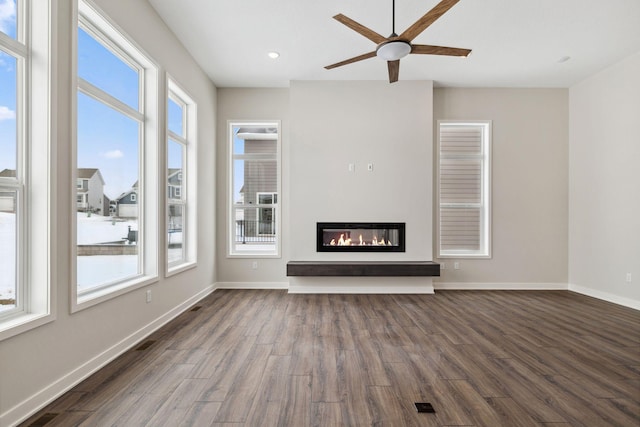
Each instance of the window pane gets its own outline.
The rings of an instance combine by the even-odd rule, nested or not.
[[[168,199],[180,199],[184,196],[183,185],[183,173],[182,169],[183,165],[183,145],[175,141],[169,139],[168,148]]]
[[[16,275],[17,267],[17,259],[16,255],[17,239],[16,202],[17,195],[16,191],[8,191],[0,189],[0,242],[3,242],[0,246],[0,313],[16,307],[17,285]]]
[[[170,263],[184,259],[183,250],[183,229],[184,207],[183,205],[170,204],[168,208],[168,234],[167,238],[168,246],[168,262]]]
[[[168,99],[168,126],[169,130],[180,136],[185,136],[184,128],[183,115],[183,107],[171,99]]]
[[[278,146],[278,128],[272,124],[259,125],[254,124],[232,126],[232,138],[231,142],[233,167],[233,192],[231,202],[233,206],[231,229],[231,254],[273,254],[277,252],[277,216],[278,166],[277,156]]]
[[[139,132],[139,123],[79,92],[78,97],[78,133],[77,138],[78,178],[86,182],[77,191],[77,242],[78,246],[77,269],[78,290],[80,291],[139,275],[138,226]]]
[[[275,193],[277,190],[277,162],[274,160],[245,160],[244,165],[243,190],[244,200],[245,203],[253,204],[258,203],[258,193]]]
[[[482,213],[480,208],[440,208],[441,221],[440,228],[440,244],[442,253],[446,253],[450,251],[477,251],[481,250],[481,215]]]
[[[482,160],[449,159],[442,159],[440,165],[440,203],[482,203]]]
[[[16,0],[0,0],[0,32],[2,32],[14,39],[16,38],[17,30],[16,32],[17,24],[17,15]]]
[[[275,224],[276,212],[275,208],[264,208],[240,207],[238,206],[234,208],[234,217],[233,221],[234,237],[233,235],[234,253],[238,254],[247,253],[271,252],[275,249],[276,237],[276,229]]]
[[[137,110],[139,105],[139,73],[124,62],[83,30],[79,27],[78,32],[78,76]]]
[[[17,122],[16,118],[17,104],[17,60],[12,56],[0,51],[0,172],[0,176],[7,176],[2,174],[6,170],[13,171],[8,173],[12,173],[14,177],[17,164]]]

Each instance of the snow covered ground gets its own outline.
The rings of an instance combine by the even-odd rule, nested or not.
[[[0,300],[11,300],[15,298],[15,243],[16,218],[15,214],[4,212],[0,212]],[[0,304],[0,312],[7,309],[13,308],[13,305],[4,305]]]
[[[119,220],[113,221],[112,218],[94,214],[88,217],[86,213],[77,213],[78,228],[77,233],[77,243],[81,245],[106,243],[115,242],[122,242],[127,236],[129,227],[134,230],[138,229],[137,220],[131,220],[123,221]]]
[[[91,288],[102,284],[115,281],[138,274],[138,255],[114,255],[112,256],[80,256],[77,260],[77,278],[79,290]],[[133,230],[138,230],[137,220],[121,220],[94,214],[89,217],[86,213],[77,213],[77,219],[78,223],[77,242],[83,245],[122,242],[128,233],[129,227]],[[15,299],[15,249],[14,245],[16,225],[15,220],[15,214],[0,212],[0,300]],[[182,232],[173,232],[169,234],[170,243],[174,245],[182,243]],[[169,249],[169,260],[179,259],[181,255],[181,247],[174,247]],[[0,305],[0,311],[11,309],[13,305]]]

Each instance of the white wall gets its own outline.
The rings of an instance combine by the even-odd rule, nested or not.
[[[293,81],[290,89],[218,89],[218,119],[217,176],[221,186],[217,197],[218,209],[218,282],[223,287],[264,287],[287,286],[286,263],[290,260],[344,259],[382,259],[431,260],[432,140],[432,82],[399,82],[393,85],[383,82],[309,82]],[[282,176],[283,196],[280,200],[283,209],[282,228],[282,258],[258,258],[258,270],[250,268],[255,258],[228,258],[226,254],[227,214],[225,210],[228,195],[227,156],[227,120],[268,120],[282,120]],[[347,253],[339,255],[316,252],[315,231],[317,221],[383,221],[407,223],[407,249],[406,253],[370,254]],[[348,163],[356,163],[356,172],[348,173]],[[374,172],[368,172],[365,165],[371,161],[374,165]]]
[[[218,189],[216,202],[218,215],[217,220],[217,270],[218,286],[223,287],[245,288],[258,287],[286,287],[286,263],[289,257],[288,235],[285,228],[289,221],[288,212],[289,197],[286,185],[289,179],[288,166],[288,153],[290,141],[290,124],[289,89],[244,89],[222,88],[218,90],[217,125],[217,175]],[[229,154],[228,123],[230,121],[248,121],[281,120],[281,132],[282,190],[284,194],[279,199],[279,204],[282,211],[282,252],[279,258],[227,258],[228,221],[227,202],[229,195],[228,158]],[[252,269],[252,263],[257,260],[258,269]]]
[[[291,256],[293,260],[432,260],[432,172],[433,162],[432,81],[402,81],[392,84],[385,82],[308,82],[296,81],[291,83],[292,126],[291,146],[290,231]],[[406,222],[406,253],[316,253],[316,222],[333,222]],[[348,163],[355,163],[355,172],[349,172]],[[367,171],[367,163],[373,163],[373,171]]]
[[[434,120],[492,120],[492,258],[479,260],[461,259],[439,259],[447,265],[435,283],[435,288],[506,288],[519,289],[534,288],[567,289],[568,231],[568,92],[564,89],[484,89],[438,88],[434,90]],[[460,270],[452,269],[454,260],[459,262]]]
[[[637,129],[640,117],[640,52],[628,58],[570,88],[570,129],[569,276],[570,289],[608,300],[640,309],[640,135]],[[632,283],[627,283],[626,278],[628,272],[632,275]]]
[[[403,81],[392,84],[385,82],[317,82],[295,81],[291,84],[292,128],[290,155],[290,218],[289,237],[291,259],[304,261],[323,260],[339,261],[360,260],[432,261],[432,175],[433,162],[432,81]],[[316,222],[406,222],[406,252],[380,253],[333,253],[316,251]],[[433,291],[432,278],[394,278],[392,283],[386,278],[322,278],[291,277],[289,283],[292,292],[388,293],[407,292],[429,293]],[[355,164],[355,171],[349,172],[349,163]],[[373,171],[366,170],[369,163],[373,165]]]
[[[98,0],[97,4],[161,66],[161,77],[165,69],[194,98],[198,107],[198,196],[198,267],[168,278],[160,277],[157,282],[147,287],[133,291],[96,306],[71,314],[69,301],[70,255],[72,249],[70,219],[75,213],[75,182],[71,182],[70,116],[61,112],[71,112],[71,99],[76,90],[71,86],[70,53],[72,26],[72,0],[56,0],[57,19],[57,37],[52,48],[57,66],[54,81],[57,116],[57,145],[54,151],[57,161],[53,168],[56,183],[54,222],[52,226],[56,231],[57,240],[52,243],[56,262],[53,268],[53,291],[57,298],[57,317],[55,321],[0,342],[0,425],[10,425],[27,416],[162,324],[211,291],[214,282],[215,232],[214,186],[216,89],[146,1],[114,0]],[[153,303],[145,304],[145,292],[149,288],[153,293]],[[162,250],[159,259],[165,259]]]

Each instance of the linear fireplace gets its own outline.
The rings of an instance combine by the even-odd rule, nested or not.
[[[381,223],[359,222],[355,223],[327,222],[319,222],[317,225],[317,252],[405,252],[405,223]]]

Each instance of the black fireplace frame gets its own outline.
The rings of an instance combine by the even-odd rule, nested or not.
[[[317,252],[405,252],[405,245],[406,223],[372,222],[351,222],[347,223],[341,222],[318,222],[316,233],[316,248]],[[375,246],[371,245],[363,246],[358,245],[344,246],[325,246],[323,243],[323,234],[325,229],[377,229],[398,230],[398,241],[397,245],[391,246]]]

